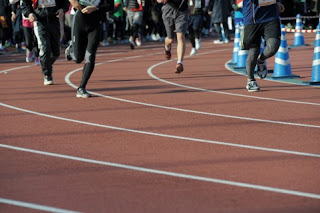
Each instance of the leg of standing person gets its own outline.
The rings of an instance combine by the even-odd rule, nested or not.
[[[213,41],[214,44],[222,44],[223,42],[222,31],[220,23],[214,23],[214,28],[218,36],[218,39]]]
[[[33,40],[33,35],[32,30],[33,30],[32,28],[23,26],[23,28],[22,26],[24,34],[26,45],[26,50],[27,48],[26,55],[26,62],[28,63],[32,62],[33,58],[33,51],[32,51],[34,47]]]
[[[133,38],[137,46],[141,46],[141,37],[140,33],[143,19],[143,12],[141,11],[137,12],[134,12],[133,29]]]
[[[134,49],[136,44],[135,43],[133,36],[134,30],[134,12],[130,10],[127,10],[127,18],[129,26],[128,28],[129,34],[129,44],[131,49]]]
[[[189,39],[191,43],[192,48],[190,53],[191,57],[192,55],[196,55],[197,52],[195,40],[195,32],[194,25],[195,19],[195,15],[191,15],[189,18],[189,25],[188,29],[189,33]]]
[[[195,42],[195,46],[196,50],[199,50],[200,49],[202,44],[201,45],[202,31],[202,27],[204,18],[203,14],[198,14],[197,13],[196,18],[194,22],[194,24],[193,28],[194,26]]]
[[[229,43],[230,39],[230,36],[228,24],[227,22],[223,22],[222,24],[224,29],[225,38],[224,43]]]

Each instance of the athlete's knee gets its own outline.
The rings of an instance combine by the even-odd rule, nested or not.
[[[84,58],[85,57],[75,57],[74,62],[75,60],[75,63],[79,64],[83,62]]]
[[[269,58],[267,57],[271,57],[278,51],[280,44],[280,40],[276,38],[269,38],[266,42],[266,47],[264,52],[263,52],[266,57]]]
[[[93,54],[88,51],[86,51],[85,56],[85,63],[90,63],[94,65],[95,61],[95,54]]]

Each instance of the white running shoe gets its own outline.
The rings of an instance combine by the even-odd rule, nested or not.
[[[141,46],[141,42],[140,38],[136,38],[135,41],[135,42],[137,46]]]
[[[190,54],[190,56],[196,55],[197,51],[196,48],[192,48]]]
[[[256,81],[254,80],[250,80],[248,79],[247,83],[246,88],[248,91],[249,92],[256,92],[260,90],[260,89]]]
[[[40,65],[40,61],[39,57],[35,57],[34,62],[35,65]]]
[[[26,62],[29,63],[33,61],[33,53],[31,50],[30,52],[28,48],[26,51]]]
[[[213,43],[216,44],[223,44],[225,42],[222,40],[216,39],[218,40],[214,40]]]

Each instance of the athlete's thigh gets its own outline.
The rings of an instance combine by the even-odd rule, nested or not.
[[[263,36],[266,42],[269,38],[281,39],[281,32],[280,21],[277,19],[266,23],[265,22],[263,29],[264,29]]]
[[[262,24],[252,24],[250,25],[245,25],[245,26],[242,32],[241,39],[241,48],[245,50],[247,50],[251,48],[260,47],[261,41],[261,37],[263,34],[262,28]]]

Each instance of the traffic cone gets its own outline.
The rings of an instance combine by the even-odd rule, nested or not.
[[[284,27],[284,25],[281,25],[281,41],[280,46],[276,54],[275,58],[274,73],[272,77],[274,78],[295,77],[300,77],[298,76],[292,75],[291,71],[291,67],[288,49],[285,30]]]
[[[315,37],[314,50],[313,63],[312,68],[312,72],[310,84],[319,84],[320,82],[320,23],[317,27],[316,38]]]
[[[225,32],[225,30],[222,23],[220,23],[221,32],[223,41],[227,40],[226,39]]]
[[[299,32],[295,32],[294,37],[294,44],[292,45],[297,46],[304,46],[305,44],[304,37],[303,33]],[[301,16],[299,13],[296,17],[296,23],[295,30],[302,30],[303,28],[303,26]]]
[[[233,56],[231,63],[236,64],[237,64],[238,53],[240,48],[240,25],[237,23],[235,27],[235,34],[234,41]]]
[[[246,62],[248,55],[248,50],[242,50],[241,47],[240,47],[238,53],[237,59],[237,63],[235,67],[233,68],[235,69],[239,69],[243,70],[244,69],[245,71],[246,67]],[[241,29],[240,32],[240,40],[241,40],[243,35],[242,31],[243,29],[239,28]],[[242,45],[238,45],[240,46]]]

